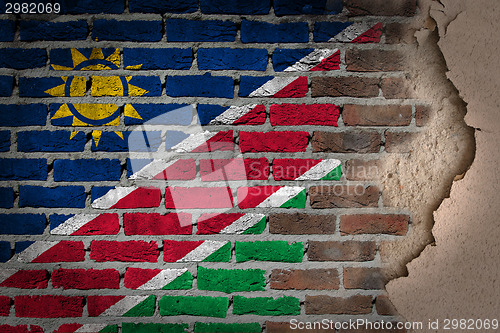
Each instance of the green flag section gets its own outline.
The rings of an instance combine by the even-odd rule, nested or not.
[[[178,333],[187,332],[189,324],[173,324],[169,323],[165,324],[153,323],[122,323],[122,333]]]
[[[217,250],[211,254],[207,256],[204,260],[201,261],[205,262],[229,262],[231,259],[231,244],[232,243],[228,242]]]
[[[192,274],[188,271],[186,271],[181,275],[174,280],[163,287],[162,290],[185,290],[190,289],[192,288],[193,278]]]
[[[341,170],[341,166],[340,165],[338,166],[321,178],[321,180],[340,180],[342,174]]]
[[[198,289],[202,290],[221,291],[226,293],[230,293],[240,291],[261,291],[265,290],[265,278],[264,276],[265,270],[256,269],[240,270],[236,269],[232,270],[228,269],[209,269],[202,267],[198,267],[197,283]]]
[[[153,316],[156,306],[156,299],[154,295],[150,295],[150,296],[123,314],[124,317],[146,317]]]
[[[264,216],[261,220],[254,225],[249,228],[242,233],[243,234],[260,234],[265,230],[266,226],[266,217]]]
[[[275,299],[271,297],[264,297],[248,298],[241,296],[233,296],[233,314],[240,315],[250,314],[264,316],[300,315],[300,301],[298,298],[285,296]]]
[[[239,242],[237,241],[235,245],[236,262],[244,262],[252,260],[260,261],[288,262],[293,263],[302,262],[304,251],[302,242],[298,242],[289,244],[287,241],[266,241],[244,242]]]
[[[302,209],[305,208],[306,200],[306,189],[301,190],[298,194],[287,201],[280,206],[280,208],[298,208]]]
[[[194,332],[197,333],[236,333],[234,332],[243,333],[261,333],[261,327],[259,323],[195,323]]]
[[[118,325],[109,325],[98,332],[100,333],[117,333],[118,331]]]
[[[165,316],[171,316],[186,315],[210,317],[225,318],[226,316],[229,305],[229,299],[225,297],[195,296],[163,296],[159,302],[160,315]]]

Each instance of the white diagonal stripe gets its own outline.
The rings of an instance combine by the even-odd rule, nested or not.
[[[26,263],[30,263],[44,252],[48,250],[59,243],[59,241],[36,241],[36,242],[32,244],[22,252],[18,254],[17,259],[17,261]],[[12,260],[15,258],[11,259]]]
[[[16,269],[1,269],[0,272],[0,283],[4,282],[6,280],[13,275],[19,271]]]
[[[170,148],[176,152],[190,152],[196,148],[204,144],[211,138],[217,134],[216,132],[203,131],[205,132],[192,134],[184,140]]]
[[[284,70],[285,72],[296,71],[308,71],[321,63],[325,59],[329,57],[339,50],[337,49],[317,49],[307,55],[294,64],[295,65],[290,66]]]
[[[232,106],[230,107],[222,113],[208,123],[211,125],[216,124],[231,124],[246,114],[258,105],[256,104],[249,104],[251,105],[239,106]]]
[[[294,180],[318,180],[322,178],[341,164],[340,160],[332,159],[325,159],[320,162],[307,171],[303,174]]]
[[[102,209],[108,209],[115,205],[119,201],[137,189],[138,188],[133,186],[131,187],[117,187],[114,189],[112,189],[103,196],[95,200],[91,205],[93,208]]]
[[[122,299],[104,311],[100,316],[121,316],[146,299],[149,296],[126,296],[126,297]]]
[[[68,219],[49,232],[52,234],[57,235],[70,235],[79,229],[86,224],[99,216],[99,214],[80,214],[72,217]]]
[[[161,271],[161,272],[145,283],[137,288],[139,290],[156,290],[161,289],[168,284],[186,272],[188,270],[185,268],[183,269],[166,269]]]
[[[178,161],[178,159],[168,161],[162,160],[154,160],[150,163],[145,166],[141,169],[130,176],[129,179],[140,180],[150,180]]]
[[[279,207],[286,202],[300,193],[304,188],[302,187],[298,187],[286,186],[281,188],[263,201],[255,207],[262,208],[266,208]]]
[[[219,234],[240,234],[256,224],[266,216],[263,214],[245,214],[230,225],[221,230]]]
[[[275,95],[278,92],[297,79],[299,77],[275,77],[268,81],[263,85],[249,94],[249,97],[267,97]]]
[[[350,42],[352,41],[367,31],[372,27],[373,27],[373,24],[368,23],[364,22],[358,22],[360,23],[355,23],[346,28],[339,33],[333,37],[329,39],[329,42]]]
[[[94,333],[99,332],[107,326],[109,326],[106,324],[85,324],[73,332],[86,333]]]
[[[221,241],[204,241],[201,245],[196,248],[177,261],[178,262],[198,262],[203,260],[229,242]]]

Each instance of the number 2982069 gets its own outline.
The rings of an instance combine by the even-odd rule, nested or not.
[[[14,3],[6,2],[5,5],[5,13],[8,14],[49,14],[53,13],[58,14],[61,10],[61,5],[58,3],[30,3],[26,2],[20,3]]]

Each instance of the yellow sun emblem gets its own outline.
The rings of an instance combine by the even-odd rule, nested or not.
[[[116,104],[72,103],[66,103],[60,105],[50,119],[54,120],[72,117],[71,126],[120,126],[120,107]],[[87,58],[79,49],[71,49],[72,66],[67,66],[51,64],[53,70],[90,71],[115,70],[120,68],[120,52],[117,48],[109,55],[105,57],[102,49],[94,47]],[[90,96],[94,97],[109,96],[143,96],[149,91],[128,83],[134,78],[130,76],[94,76],[92,78]],[[48,95],[60,97],[82,97],[87,95],[87,78],[78,76],[62,76],[63,84],[56,86],[45,91]],[[130,103],[124,106],[124,116],[139,119],[143,119]],[[97,147],[102,134],[102,130],[92,130],[92,137]],[[123,135],[121,131],[114,132],[123,139]],[[75,131],[71,135],[72,139],[79,131]]]

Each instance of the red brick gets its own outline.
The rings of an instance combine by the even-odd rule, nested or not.
[[[131,262],[157,262],[158,256],[158,246],[156,242],[134,241],[117,242],[117,241],[103,241],[92,241],[90,248],[90,259],[100,262],[112,261]]]
[[[409,105],[345,105],[342,115],[345,126],[407,126],[411,123],[412,113],[411,106]]]
[[[302,104],[275,104],[270,106],[270,120],[272,126],[282,126],[305,125],[333,126],[337,126],[337,121],[340,114],[340,108],[333,104],[314,104],[310,105]]]
[[[324,290],[339,289],[339,282],[338,271],[335,269],[317,269],[299,270],[277,269],[273,269],[270,279],[270,285],[272,289],[280,289],[285,290],[290,289],[303,290],[307,289],[318,290]]]
[[[119,272],[114,269],[109,269],[99,270],[91,269],[87,270],[83,269],[59,269],[52,272],[52,284],[54,288],[73,289],[80,289],[84,290],[93,289],[119,289]]]
[[[81,317],[83,312],[84,297],[78,296],[64,296],[43,295],[39,296],[16,296],[14,304],[16,317],[45,318]]]
[[[395,316],[399,315],[396,309],[390,300],[388,296],[384,295],[383,295],[376,297],[376,301],[375,304],[376,310],[379,315]]]
[[[351,314],[353,315],[368,314],[372,312],[372,296],[367,296],[357,295],[346,298],[338,297],[333,297],[324,295],[312,296],[306,295],[305,304],[305,310],[306,314],[314,315],[315,314]]]
[[[310,261],[370,261],[374,259],[377,250],[375,242],[368,241],[364,242],[354,241],[345,241],[341,242],[335,241],[309,241],[307,254]]]
[[[340,229],[342,235],[353,234],[381,234],[404,235],[408,232],[409,219],[409,215],[387,214],[358,214],[356,215],[345,215],[341,216]]]
[[[239,145],[241,153],[250,152],[304,152],[306,149],[308,141],[308,132],[303,132],[281,131],[279,132],[268,132],[264,133],[260,132],[239,132]]]
[[[372,49],[353,49],[346,51],[346,63],[348,71],[363,72],[393,71],[402,71],[407,67],[407,63],[401,51]]]
[[[83,242],[79,241],[65,241],[63,239],[31,261],[34,263],[43,263],[66,262],[80,262],[85,260],[85,248]]]
[[[167,209],[187,209],[194,208],[192,209],[215,208],[229,208],[233,207],[233,201],[231,189],[227,187],[212,187],[208,188],[196,187],[167,187],[165,195],[165,205]]]
[[[385,150],[389,153],[407,153],[412,151],[415,144],[414,143],[419,133],[409,132],[385,132]]]
[[[163,171],[155,176],[153,179],[158,179],[158,180],[162,179],[169,180],[191,180],[195,178],[196,174],[196,164],[194,159],[180,159],[175,162]]]
[[[40,289],[47,288],[49,276],[48,272],[45,270],[19,270],[9,277],[4,280],[0,283],[0,287],[16,288],[25,289]]]
[[[380,160],[367,160],[354,159],[347,161],[345,175],[348,180],[364,181],[371,180],[375,180],[379,179],[381,172],[381,167]]]
[[[221,230],[222,230],[230,225],[240,218],[246,214],[240,213],[205,213],[200,216],[197,223],[197,230],[196,234],[200,235],[209,234],[219,234]]]
[[[128,213],[124,215],[124,229],[125,235],[187,235],[192,234],[192,221],[191,214],[185,213],[170,213],[163,215],[156,213]]]
[[[431,109],[429,106],[419,105],[415,107],[415,114],[416,126],[420,127],[428,125],[430,120],[431,113]]]
[[[309,191],[311,207],[320,209],[325,208],[352,208],[377,207],[379,198],[379,189],[375,186],[370,186],[366,187],[362,185],[334,185],[330,186],[312,186]]]
[[[350,16],[368,15],[379,16],[413,16],[416,11],[416,0],[387,1],[385,0],[350,0],[344,1],[344,5],[349,12]]]
[[[414,98],[414,94],[413,90],[410,86],[410,81],[405,78],[395,78],[389,77],[391,78],[383,78],[381,81],[381,87],[383,95],[386,99],[409,99]]]
[[[347,289],[363,289],[367,290],[376,289],[383,289],[385,285],[385,281],[383,276],[379,268],[355,267],[345,267],[344,270],[344,287]]]
[[[368,97],[377,97],[379,94],[379,78],[355,77],[314,77],[311,79],[312,85],[312,97],[321,97],[325,96],[338,97],[346,96],[363,98]]]
[[[267,180],[269,175],[269,161],[265,158],[259,158],[243,159],[237,158],[239,159],[220,159],[200,160],[200,173],[202,181],[214,181],[237,180]]]
[[[385,27],[385,33],[386,43],[391,44],[415,44],[417,41],[416,37],[414,36],[416,29],[407,24],[395,23],[388,23]]]
[[[10,312],[11,304],[12,299],[10,297],[6,296],[0,296],[0,316],[9,316]]]
[[[126,296],[113,296],[108,295],[104,296],[87,296],[87,308],[89,317],[97,317],[109,308],[124,298]]]
[[[146,208],[159,207],[161,200],[161,193],[160,189],[156,188],[138,188],[122,199],[116,204],[110,208],[126,209],[135,208]]]
[[[312,167],[321,162],[321,159],[317,160],[311,159],[273,159],[273,176],[275,180],[294,180],[312,168]]]
[[[314,215],[299,213],[293,213],[289,214],[283,213],[278,214],[271,214],[269,217],[269,232],[273,234],[334,234],[336,225],[336,215]]]
[[[313,152],[351,153],[376,153],[380,151],[381,142],[380,133],[368,131],[364,132],[353,131],[347,132],[323,132],[317,131],[313,133],[312,144]]]

